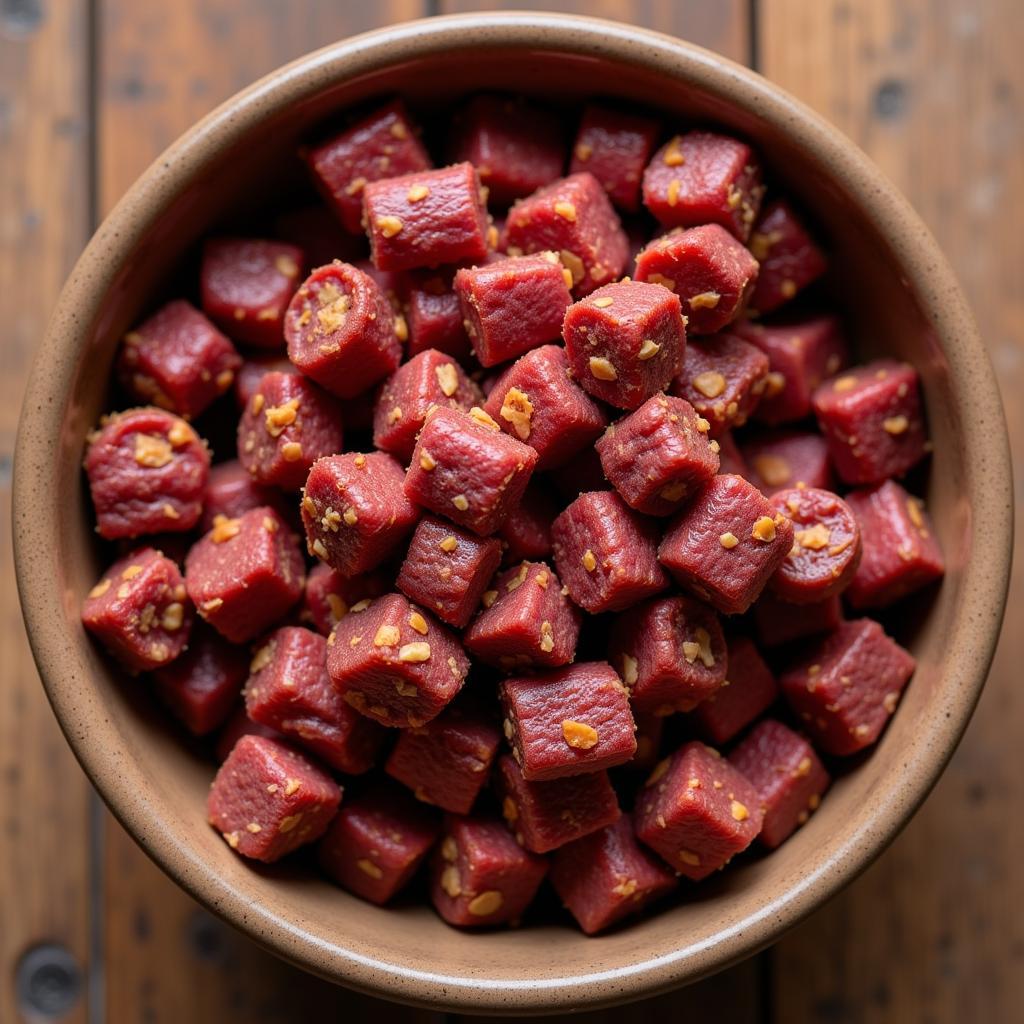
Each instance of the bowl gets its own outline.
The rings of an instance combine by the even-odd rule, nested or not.
[[[984,683],[1001,621],[1010,566],[1012,503],[1008,446],[996,382],[962,294],[934,240],[905,201],[852,142],[781,89],[717,55],[665,36],[620,24],[567,16],[511,13],[439,18],[397,26],[337,43],[276,71],[218,108],[167,150],[133,186],[95,234],[64,289],[36,358],[25,398],[15,460],[14,519],[17,576],[31,645],[54,711],[81,764],[120,822],[157,863],[200,902],[276,953],[319,975],[370,994],[439,1009],[526,1014],[601,1006],[659,993],[726,967],[765,946],[852,880],[890,843],[934,785],[964,731]],[[937,594],[899,618],[899,634],[919,660],[916,676],[878,748],[838,782],[810,823],[770,857],[748,858],[668,910],[601,938],[589,938],[557,924],[483,934],[458,933],[421,905],[382,910],[349,896],[300,864],[255,868],[234,855],[205,821],[205,796],[214,770],[151,708],[147,695],[100,656],[79,625],[80,601],[102,570],[80,467],[85,435],[105,408],[106,383],[117,341],[150,304],[207,226],[253,208],[289,186],[297,143],[342,109],[377,95],[400,93],[440,110],[452,98],[482,88],[512,89],[558,101],[609,93],[675,114],[681,123],[718,122],[748,137],[820,225],[834,252],[833,285],[863,354],[894,353],[920,370],[934,449],[925,489],[949,569]]]

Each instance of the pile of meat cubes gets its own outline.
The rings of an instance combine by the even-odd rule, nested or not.
[[[283,212],[256,236],[206,239],[195,295],[166,303],[125,336],[115,364],[119,407],[89,436],[85,464],[100,537],[113,543],[112,563],[83,603],[84,627],[195,736],[209,736],[220,765],[209,794],[208,819],[238,855],[268,863],[308,846],[326,874],[357,896],[384,905],[423,869],[432,906],[453,926],[517,924],[546,880],[585,932],[594,933],[718,871],[755,842],[773,850],[809,819],[845,758],[875,744],[896,708],[915,662],[866,612],[886,608],[942,576],[943,562],[924,505],[898,482],[928,451],[917,373],[892,358],[851,366],[841,321],[826,305],[826,256],[795,206],[765,188],[759,156],[742,140],[707,129],[668,134],[659,119],[598,103],[569,119],[517,99],[483,94],[467,101],[429,151],[404,104],[392,101],[301,153],[323,204]]]

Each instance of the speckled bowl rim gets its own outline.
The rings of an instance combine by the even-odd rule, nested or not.
[[[995,378],[963,295],[931,234],[895,188],[854,144],[809,108],[756,74],[709,51],[654,32],[596,19],[554,14],[491,13],[427,19],[386,28],[331,45],[280,68],[223,104],[183,135],[140,177],[99,228],[70,276],[33,364],[19,429],[14,470],[13,523],[18,584],[33,653],[56,716],[82,766],[120,822],[164,870],[199,901],[278,954],[315,973],[374,995],[444,1010],[533,1013],[594,1007],[655,994],[722,969],[760,950],[855,878],[890,843],[933,787],[962,735],[981,692],[998,636],[1009,578],[1013,509],[1009,446]],[[831,851],[820,867],[786,890],[769,894],[759,911],[700,947],[685,941],[671,954],[607,969],[558,978],[489,979],[486,975],[448,976],[341,951],[233,888],[166,826],[146,797],[147,781],[140,767],[116,749],[113,725],[83,711],[77,693],[82,683],[61,670],[63,653],[73,643],[58,577],[30,571],[31,553],[59,534],[61,511],[48,496],[56,494],[57,456],[79,349],[119,268],[168,201],[263,118],[345,80],[406,60],[483,45],[578,53],[644,65],[754,112],[828,167],[877,231],[883,231],[924,307],[949,363],[954,404],[963,417],[967,491],[971,498],[971,560],[963,571],[962,597],[949,634],[949,649],[957,652],[956,669],[944,667],[938,681],[950,713],[932,717],[907,755],[903,774],[882,784],[871,825]]]

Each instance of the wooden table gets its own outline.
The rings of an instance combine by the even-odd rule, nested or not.
[[[15,425],[27,365],[59,287],[94,226],[161,148],[215,104],[274,66],[327,42],[390,22],[433,14],[506,5],[445,0],[374,0],[0,0],[0,584],[0,1021],[58,1019],[79,1024],[285,1022],[320,1013],[408,1020],[440,1017],[373,1002],[300,974],[206,914],[153,866],[102,807],[72,758],[46,704],[25,643],[13,583],[8,499]],[[1024,447],[1024,72],[1020,0],[567,0],[514,6],[576,11],[629,20],[689,39],[755,67],[832,119],[870,153],[908,195],[939,238],[969,294],[1000,377],[1018,460]],[[1017,673],[1024,659],[1024,636],[1013,627],[1024,579],[1014,573],[1010,615],[989,685],[962,747],[926,806],[891,849],[855,885],[761,956],[674,996],[614,1012],[617,1020],[706,1011],[727,1022],[1001,1022],[1018,1019],[1024,1005],[1024,774],[1020,757],[1024,695]],[[27,1007],[26,998],[52,1013],[44,1019]],[[57,946],[24,959],[39,944]]]

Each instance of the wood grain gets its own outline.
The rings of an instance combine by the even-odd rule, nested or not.
[[[17,961],[32,946],[55,942],[69,951],[83,972],[88,972],[90,888],[89,883],[89,787],[59,731],[40,684],[25,640],[14,582],[11,545],[10,492],[13,447],[22,388],[32,354],[60,287],[89,232],[88,107],[87,5],[84,0],[70,0],[36,13],[31,4],[0,5],[0,321],[3,333],[0,345],[0,653],[0,896],[0,1021],[19,1020],[14,982]],[[86,994],[83,990],[65,1021],[77,1024],[86,1020]]]
[[[1019,117],[1024,75],[1019,49],[1020,6],[1015,0],[904,0],[900,3],[785,0],[761,0],[759,48],[765,73],[829,117],[866,149],[916,205],[952,261],[972,303],[1004,390],[1020,488],[1024,450],[1024,348],[1024,298],[1020,278],[1024,260],[1024,127]],[[982,702],[961,748],[931,798],[900,839],[859,882],[775,948],[775,1017],[786,1022],[925,1021],[942,1024],[972,1020],[1017,1020],[1024,1003],[1024,922],[1016,909],[1024,898],[1024,874],[1019,853],[1024,845],[1024,778],[1016,752],[1024,727],[1024,701],[1019,678],[1024,639],[1011,618],[1024,599],[1024,581],[1019,561],[1013,576],[1009,622]]]

